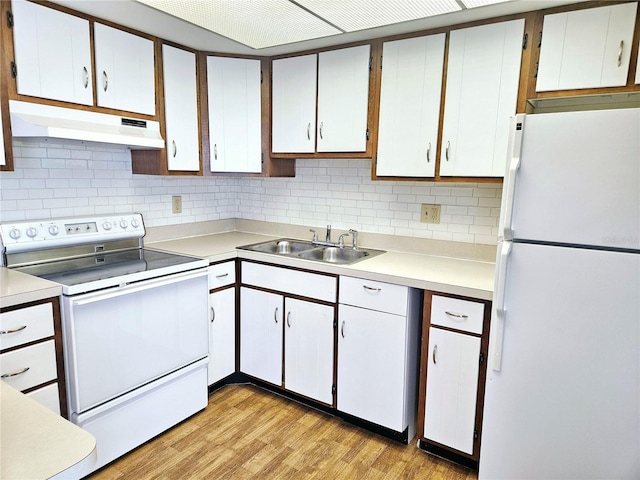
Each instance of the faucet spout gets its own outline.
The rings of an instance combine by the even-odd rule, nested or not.
[[[331,225],[327,225],[326,236],[325,242],[331,242]]]

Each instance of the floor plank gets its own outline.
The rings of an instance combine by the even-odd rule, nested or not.
[[[340,419],[251,385],[229,385],[211,395],[206,409],[90,476],[91,480],[170,479],[261,479],[265,480],[338,479],[388,480],[393,479],[420,479],[477,480],[476,472],[423,452],[414,444],[404,445],[347,423]]]

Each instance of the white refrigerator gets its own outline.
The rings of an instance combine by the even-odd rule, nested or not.
[[[640,479],[640,108],[598,111],[519,115],[513,118],[507,171],[503,190],[501,229],[503,234],[498,249],[479,469],[479,479]]]

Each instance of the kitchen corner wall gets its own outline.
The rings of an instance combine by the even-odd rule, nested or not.
[[[370,160],[317,159],[298,160],[296,178],[162,177],[131,174],[130,151],[121,147],[81,142],[27,139],[14,139],[14,156],[15,172],[0,172],[0,222],[19,220],[114,213],[141,212],[148,227],[232,218],[237,218],[322,227],[330,223],[336,229],[354,228],[366,232],[482,244],[496,244],[502,184],[494,184],[370,181]],[[419,223],[420,203],[442,204],[441,224]],[[172,214],[171,208],[171,195],[182,195],[182,214]]]

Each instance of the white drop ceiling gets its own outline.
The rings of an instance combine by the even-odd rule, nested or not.
[[[424,30],[573,3],[577,0],[54,0],[55,3],[199,50],[242,55],[278,55]]]

